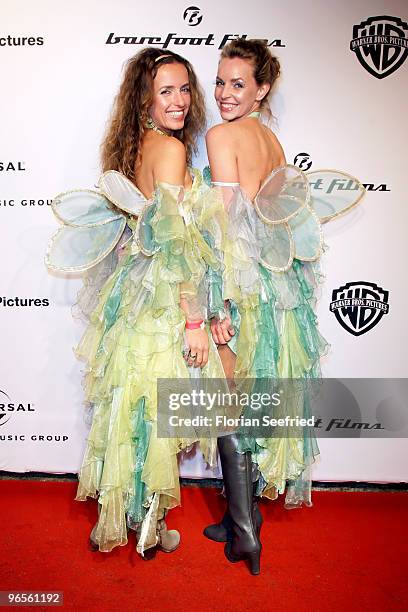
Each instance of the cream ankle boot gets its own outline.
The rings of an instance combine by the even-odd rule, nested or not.
[[[177,549],[180,543],[180,533],[176,530],[168,530],[164,519],[160,519],[157,524],[157,529],[158,541],[157,545],[162,551],[167,552],[172,552]]]

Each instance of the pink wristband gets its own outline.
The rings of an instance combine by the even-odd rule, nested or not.
[[[203,329],[204,325],[204,321],[202,320],[194,322],[186,322],[185,327],[188,330],[192,330],[196,329],[201,328]]]

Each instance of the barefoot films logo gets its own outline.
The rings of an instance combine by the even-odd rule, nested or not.
[[[332,181],[327,187],[325,193],[329,194],[334,190],[343,190],[356,189],[356,185],[355,182],[349,179],[337,179]],[[308,170],[312,167],[312,160],[310,154],[306,152],[299,152],[294,158],[293,164],[308,174]],[[362,183],[366,190],[367,191],[372,191],[389,192],[391,191],[385,183],[373,184],[375,183]],[[309,181],[311,188],[315,190],[323,190],[323,180],[319,178],[314,181]]]
[[[408,28],[408,24],[397,17],[384,15],[378,16],[370,17],[358,24],[353,26],[353,38],[350,43],[350,50],[356,53],[357,58],[361,65],[373,76],[379,79],[382,79],[390,75],[400,68],[407,58],[408,52],[408,40],[407,36]]]
[[[310,157],[310,154],[305,152],[301,152],[297,154],[296,155],[293,163],[300,169],[304,171],[306,171],[310,169],[312,165],[312,161]]]
[[[176,46],[176,50],[181,46],[199,46],[204,47],[216,45],[218,49],[222,49],[227,43],[238,38],[249,39],[255,39],[264,41],[268,47],[275,47],[279,48],[287,46],[279,39],[260,38],[259,36],[248,36],[248,34],[226,33],[217,39],[215,34],[211,33],[201,36],[188,36],[174,32],[170,32],[164,36],[148,34],[146,35],[135,34],[129,35],[118,35],[112,31],[108,36],[105,42],[106,45],[114,45],[118,44],[147,46],[157,46],[158,48],[165,49]],[[201,9],[196,6],[189,6],[184,11],[182,16],[185,24],[188,26],[197,26],[203,21],[203,15]]]
[[[185,9],[185,10],[183,14],[183,18],[187,25],[192,26],[196,26],[200,24],[203,18],[203,16],[201,13],[201,9],[198,7],[194,6],[190,6]]]
[[[330,304],[330,311],[334,313],[337,320],[344,329],[355,336],[359,336],[369,331],[380,322],[383,316],[389,312],[389,306],[388,302],[389,292],[383,289],[374,283],[363,281],[350,282],[332,291],[332,301]]]

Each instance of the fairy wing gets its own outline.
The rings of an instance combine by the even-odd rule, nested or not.
[[[323,224],[337,217],[346,213],[357,205],[362,199],[366,192],[365,188],[359,180],[345,172],[334,170],[316,170],[305,173],[310,186],[310,191],[311,195],[310,204]]]
[[[323,241],[320,222],[318,216],[310,206],[310,185],[305,173],[295,166],[289,165],[275,169],[265,180],[254,200],[254,207],[263,224],[258,224],[258,237],[261,251],[260,255],[263,265],[272,271],[284,271],[290,268],[294,258],[306,261],[314,261],[321,255]]]
[[[55,271],[68,272],[82,272],[92,267],[98,263],[115,248],[126,226],[126,219],[123,214],[113,208],[109,201],[99,192],[91,190],[73,190],[59,194],[54,198],[51,206],[55,215],[63,225],[51,238],[46,254],[45,262],[48,268]]]
[[[112,251],[118,243],[126,226],[126,217],[122,211],[137,217],[142,213],[147,201],[141,192],[125,176],[115,171],[107,171],[101,177],[98,184],[100,191],[88,190],[75,190],[61,194],[53,200],[52,208],[55,215],[64,225],[51,239],[46,257],[46,264],[50,269],[60,271],[85,271],[98,263]]]
[[[151,222],[156,212],[156,205],[155,201],[149,201],[145,197],[135,186],[131,181],[118,172],[114,171],[109,171],[104,173],[99,181],[99,187],[104,195],[119,208],[129,213],[138,218],[135,235],[137,243],[144,255],[151,256],[160,249],[155,240]]]
[[[51,206],[54,214],[63,224],[74,227],[93,227],[108,223],[124,217],[120,212],[115,210],[106,198],[100,193],[94,190],[72,190],[57,195],[53,200]]]
[[[144,196],[135,186],[132,182],[119,172],[111,170],[104,173],[99,180],[98,185],[103,195],[118,208],[134,216],[139,216],[147,202],[147,200]]]
[[[280,224],[288,221],[296,215],[306,206],[310,197],[310,189],[308,181],[304,173],[294,166],[287,165],[277,168],[271,172],[261,186],[255,198],[254,203],[255,209],[262,220],[269,225],[276,224]]]
[[[83,272],[93,267],[114,249],[123,233],[126,225],[126,219],[122,217],[109,223],[100,225],[77,227],[79,226],[63,226],[51,237],[45,260],[47,267],[52,270],[63,272]]]

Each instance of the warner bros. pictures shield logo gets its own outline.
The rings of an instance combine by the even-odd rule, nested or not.
[[[358,25],[353,25],[353,38],[350,43],[350,50],[356,53],[357,58],[360,63],[370,74],[379,79],[383,79],[397,70],[404,62],[408,54],[408,40],[407,36],[408,28],[408,24],[397,17],[384,15],[380,16],[369,17]]]
[[[376,285],[377,284],[364,281],[348,283],[332,292],[332,301],[330,304],[330,311],[334,313],[338,322],[350,333],[356,336],[366,333],[379,323],[384,314],[388,314],[389,310],[388,298],[389,292]]]

